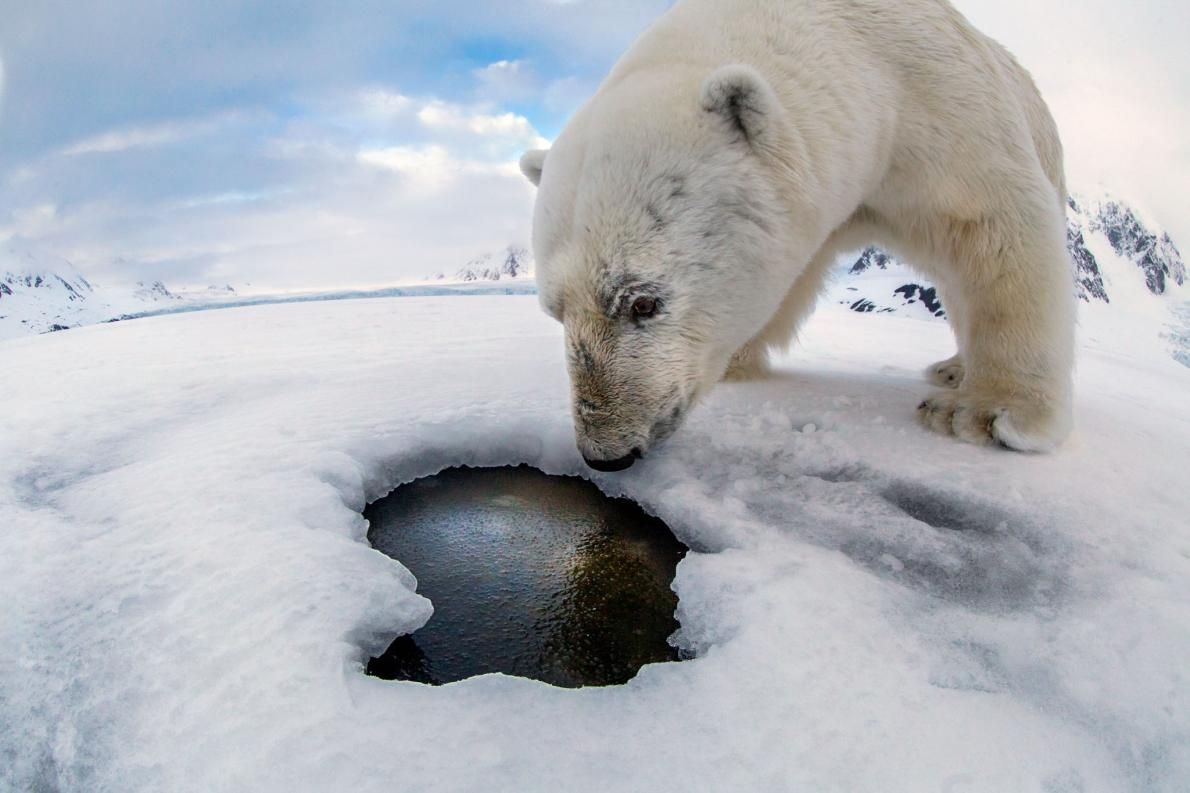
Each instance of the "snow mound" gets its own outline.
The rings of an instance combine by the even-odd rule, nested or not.
[[[573,448],[560,330],[526,297],[419,298],[263,306],[147,319],[7,342],[0,396],[7,423],[0,444],[0,647],[0,789],[77,791],[568,790],[1063,791],[1183,791],[1190,776],[1190,541],[1185,473],[1190,442],[1189,372],[1149,345],[1121,355],[1084,335],[1078,380],[1077,435],[1057,455],[1027,456],[958,444],[918,429],[913,408],[926,389],[918,370],[953,351],[946,324],[824,307],[770,381],[720,386],[669,444],[621,475],[593,475]],[[495,674],[437,688],[365,677],[362,663],[431,615],[408,569],[367,546],[363,505],[405,482],[452,466],[521,464],[590,478],[609,495],[633,497],[694,549],[678,566],[679,644],[696,659],[647,667],[625,687],[567,690]]]

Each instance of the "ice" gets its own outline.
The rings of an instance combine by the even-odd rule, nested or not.
[[[1076,435],[1057,455],[1031,456],[966,446],[919,431],[913,420],[925,365],[954,353],[946,324],[823,306],[771,381],[721,386],[668,445],[623,474],[590,473],[573,447],[559,328],[526,296],[386,299],[266,306],[138,320],[1,343],[0,508],[0,789],[84,791],[459,790],[1182,791],[1190,774],[1190,495],[1184,483],[1190,455],[1190,370],[1175,363],[1151,334],[1133,346],[1086,315],[1080,354]],[[365,677],[362,663],[431,615],[408,570],[367,546],[361,508],[400,483],[455,465],[523,464],[592,478],[606,493],[635,498],[694,549],[678,567],[680,642],[694,660],[648,667],[625,687],[569,690],[495,674],[437,688]]]

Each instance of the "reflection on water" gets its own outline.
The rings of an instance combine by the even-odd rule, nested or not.
[[[677,660],[677,653],[665,640],[679,627],[673,616],[678,601],[671,588],[676,566],[686,551],[661,521],[646,514],[634,502],[606,497],[590,483],[574,478],[551,477],[524,466],[498,469],[455,469],[406,485],[366,509],[372,546],[404,563],[418,578],[418,590],[435,604],[432,620],[412,635],[398,638],[381,657],[370,660],[367,673],[384,678],[440,684],[490,672],[503,672],[568,687],[621,684],[632,678],[643,664]]]

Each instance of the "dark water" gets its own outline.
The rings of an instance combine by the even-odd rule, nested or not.
[[[673,617],[678,599],[671,589],[676,566],[687,550],[660,520],[649,516],[634,502],[609,498],[583,479],[548,476],[525,466],[519,468],[455,469],[403,486],[364,511],[371,526],[368,537],[375,548],[403,562],[418,578],[418,591],[432,601],[436,610],[429,623],[411,635],[398,638],[381,657],[371,659],[367,672],[378,677],[440,684],[490,672],[502,672],[568,687],[621,684],[632,678],[643,664],[679,660],[676,651],[665,641],[679,626]]]

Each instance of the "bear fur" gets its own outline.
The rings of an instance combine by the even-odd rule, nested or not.
[[[838,255],[875,243],[895,253],[938,285],[957,341],[958,355],[926,370],[938,389],[917,407],[925,427],[973,443],[995,442],[1019,451],[1051,451],[1070,431],[1074,301],[1065,237],[1063,155],[1055,124],[1028,73],[997,43],[979,32],[945,0],[681,0],[638,39],[548,150],[526,152],[521,169],[538,186],[533,235],[542,308],[564,324],[577,441],[584,458],[597,468],[620,469],[674,431],[695,402],[720,379],[764,376],[770,350],[786,348],[814,304]]]

